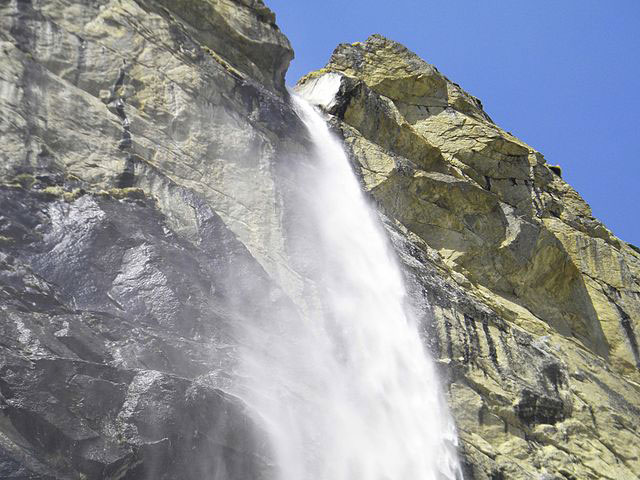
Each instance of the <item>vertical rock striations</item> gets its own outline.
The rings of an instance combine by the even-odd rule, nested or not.
[[[290,224],[306,220],[293,217],[289,205],[300,193],[289,166],[306,154],[308,141],[284,87],[284,74],[293,54],[271,11],[259,0],[146,0],[36,1],[0,1],[0,450],[0,478],[65,479],[225,479],[274,478],[274,465],[268,441],[233,384],[244,325],[251,325],[275,336],[280,318],[294,319],[313,303],[304,275],[307,251],[288,237]],[[363,44],[340,45],[325,68],[306,77],[298,85],[324,107],[346,144],[364,188],[375,201],[402,263],[428,346],[439,361],[463,443],[469,479],[591,478],[630,479],[640,476],[640,390],[639,383],[640,254],[595,220],[583,200],[535,150],[494,125],[477,100],[399,44],[375,35]]]

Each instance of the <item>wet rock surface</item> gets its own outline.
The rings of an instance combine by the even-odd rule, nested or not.
[[[307,303],[305,243],[287,238],[292,223],[306,221],[292,215],[291,205],[301,193],[291,166],[306,156],[306,133],[284,90],[284,72],[293,54],[271,11],[259,0],[34,2],[19,0],[0,4],[0,478],[24,479],[225,479],[272,478],[274,469],[268,444],[244,400],[229,389],[242,345],[239,329],[251,324],[274,336],[282,317],[295,318]],[[343,137],[355,168],[379,210],[404,269],[414,309],[445,381],[460,434],[467,479],[633,479],[640,475],[638,335],[640,312],[640,254],[599,224],[581,198],[536,151],[493,124],[478,100],[399,44],[376,35],[363,43],[339,46],[326,68],[300,81],[305,89],[331,74],[339,86],[324,106],[334,129]]]
[[[6,459],[2,465],[4,478],[78,478],[205,478],[213,473],[223,478],[259,478],[269,470],[268,453],[261,444],[259,432],[250,422],[244,402],[218,388],[217,376],[233,371],[234,359],[231,323],[238,311],[226,300],[224,290],[216,288],[227,262],[246,261],[249,272],[253,259],[221,224],[219,235],[212,239],[226,255],[217,265],[210,256],[181,240],[169,229],[153,201],[137,190],[117,199],[121,191],[99,194],[87,193],[71,201],[13,187],[1,188],[3,233],[30,231],[17,242],[12,238],[2,253],[0,272],[3,311],[0,379],[3,431],[0,440]],[[251,281],[258,283],[259,273]]]
[[[235,326],[258,318],[268,321],[286,300],[271,299],[275,284],[255,257],[278,249],[268,245],[252,216],[268,223],[276,201],[270,169],[274,157],[299,148],[300,141],[283,136],[301,125],[286,101],[282,76],[292,55],[288,42],[274,24],[274,15],[260,2],[72,2],[18,2],[0,4],[1,81],[0,218],[0,478],[237,479],[270,477],[273,468],[268,447],[242,399],[228,393],[227,382],[236,365],[238,343]],[[250,294],[253,303],[239,301]]]

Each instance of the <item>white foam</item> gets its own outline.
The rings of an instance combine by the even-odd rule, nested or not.
[[[456,451],[457,435],[441,391],[434,364],[424,349],[417,327],[407,310],[406,293],[401,272],[379,220],[363,194],[340,142],[330,132],[323,118],[304,100],[294,97],[295,104],[308,129],[315,150],[310,162],[312,170],[301,190],[307,192],[299,207],[317,228],[307,251],[319,258],[314,280],[322,307],[306,313],[303,319],[281,329],[260,354],[255,348],[246,350],[245,367],[254,393],[248,396],[250,405],[257,411],[270,435],[282,480],[454,480],[462,477]],[[340,75],[326,74],[299,91],[310,97],[310,102],[327,107],[339,87]],[[256,347],[267,340],[257,335],[252,344]]]
[[[296,87],[297,94],[305,99],[309,104],[319,106],[327,110],[331,108],[335,104],[336,96],[341,84],[342,75],[338,73],[332,72],[310,79],[302,85]]]

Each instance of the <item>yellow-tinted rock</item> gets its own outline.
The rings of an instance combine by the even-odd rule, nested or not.
[[[496,126],[482,110],[481,103],[401,45],[376,34],[363,43],[339,45],[325,68],[302,79],[301,84],[326,75],[341,75],[341,88],[327,107],[341,127],[347,147],[362,176],[364,186],[396,229],[402,231],[409,251],[422,250],[427,258],[420,268],[412,266],[416,259],[404,259],[418,288],[452,292],[432,297],[431,344],[450,380],[449,397],[464,446],[464,454],[475,478],[531,479],[536,478],[627,479],[640,478],[640,437],[632,425],[640,425],[640,354],[638,350],[640,322],[640,252],[621,241],[592,216],[588,204],[561,178],[559,168],[547,165],[541,153]],[[425,276],[425,265],[436,265],[438,277]],[[450,283],[438,283],[440,277],[449,277]]]

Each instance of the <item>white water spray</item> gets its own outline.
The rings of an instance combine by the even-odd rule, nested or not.
[[[309,131],[315,150],[309,184],[303,186],[309,203],[301,207],[317,228],[309,249],[320,258],[321,269],[314,280],[322,306],[289,327],[283,327],[269,339],[265,338],[262,353],[249,354],[245,361],[252,384],[249,402],[260,415],[271,437],[281,480],[454,480],[462,477],[456,453],[456,432],[441,393],[434,364],[425,352],[416,326],[406,311],[406,293],[401,274],[379,221],[367,202],[340,143],[330,132],[322,116],[303,100],[294,97],[296,106]]]

